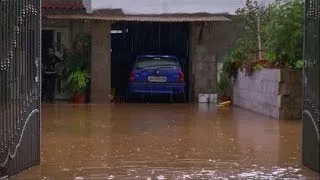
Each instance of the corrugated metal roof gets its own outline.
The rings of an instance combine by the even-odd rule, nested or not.
[[[63,14],[47,15],[46,17],[50,19],[63,19],[84,20],[94,20],[115,21],[128,21],[149,22],[199,22],[220,21],[229,21],[231,20],[222,14],[213,14],[201,13],[197,13],[195,14],[145,14],[131,15],[127,14],[121,15],[115,15],[109,16],[111,15],[95,14]]]

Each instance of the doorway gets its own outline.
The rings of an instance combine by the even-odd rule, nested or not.
[[[57,28],[53,27],[51,28],[47,28],[43,30],[42,31],[42,58],[45,58],[48,53],[48,49],[53,48],[56,56],[63,60],[62,53],[62,47],[64,47],[68,48],[69,46],[68,40],[69,40],[68,36],[68,32],[66,28]],[[63,91],[63,80],[61,77],[61,73],[64,68],[63,66],[59,65],[56,66],[58,74],[56,80],[54,94],[54,100],[62,100],[62,101],[70,99],[70,95],[67,93]]]
[[[186,94],[189,94],[189,73],[190,69],[189,56],[189,23],[178,23],[156,22],[120,22],[112,24],[111,30],[111,45],[112,49],[111,58],[111,85],[112,89],[115,89],[117,95],[123,97],[126,101],[128,98],[128,91],[129,75],[136,56],[148,54],[155,55],[171,55],[177,57],[180,63],[185,78],[186,88]],[[186,96],[186,101],[189,101],[188,96]]]
[[[49,48],[53,48],[54,40],[54,31],[52,30],[42,30],[42,58],[46,55],[48,54],[48,50]]]

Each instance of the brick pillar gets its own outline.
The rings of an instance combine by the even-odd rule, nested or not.
[[[92,46],[92,55],[91,59],[92,63],[91,72],[92,79],[91,80],[91,103],[109,103],[108,95],[110,91],[111,83],[111,51],[110,53],[111,45],[111,36],[110,32],[111,28],[111,23],[104,21],[96,21],[91,23]]]

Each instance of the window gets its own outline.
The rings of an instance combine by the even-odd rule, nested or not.
[[[138,59],[136,66],[136,68],[156,67],[159,66],[179,66],[179,64],[176,58],[168,57],[142,57]]]

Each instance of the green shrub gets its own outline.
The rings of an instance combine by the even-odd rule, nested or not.
[[[232,85],[232,81],[230,77],[226,73],[222,72],[220,76],[220,79],[218,83],[217,92],[220,96],[221,95],[225,96],[228,90],[231,86]]]

